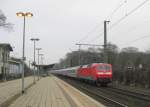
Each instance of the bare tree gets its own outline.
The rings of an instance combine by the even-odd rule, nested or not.
[[[1,10],[0,11],[0,28],[4,28],[8,30],[12,30],[13,26],[13,24],[8,22],[7,23],[7,18]]]
[[[123,47],[122,52],[131,53],[137,53],[138,52],[138,48],[134,47],[125,47],[127,48],[124,48]]]

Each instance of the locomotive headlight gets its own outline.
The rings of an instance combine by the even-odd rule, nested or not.
[[[111,72],[105,72],[105,74],[110,75],[113,73]]]
[[[98,72],[99,75],[103,75],[106,74],[107,75],[111,75],[113,73],[111,72]]]
[[[103,72],[98,72],[99,75],[103,75],[105,73]]]

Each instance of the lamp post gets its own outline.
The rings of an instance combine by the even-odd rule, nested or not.
[[[41,60],[40,64],[43,65],[43,58],[44,54],[40,54],[38,55],[42,58],[40,58]],[[43,73],[43,68],[42,67],[40,68],[42,73]]]
[[[23,19],[23,42],[22,55],[22,94],[23,94],[25,90],[24,87],[24,68],[25,54],[25,26],[26,22],[25,24],[26,20],[26,17],[32,17],[33,15],[33,14],[29,12],[23,13],[25,12],[19,12],[15,14],[19,17],[23,17],[24,21]]]
[[[36,50],[35,45],[36,41],[37,41],[41,40],[37,38],[31,38],[30,40],[34,42],[34,56],[33,54],[34,58],[34,63],[33,61],[34,69],[34,84],[35,82],[35,67],[36,63],[35,62],[35,48]]]
[[[39,69],[40,71],[39,66],[39,51],[43,49],[41,48],[36,48],[37,52],[38,50],[37,56],[38,54],[38,81],[39,79]]]

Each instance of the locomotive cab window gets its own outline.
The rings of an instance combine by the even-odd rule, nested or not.
[[[98,68],[96,69],[101,70],[110,70],[111,68],[111,67],[107,65],[105,66],[98,66]]]
[[[110,66],[105,66],[106,71],[107,70],[110,70],[111,69]]]
[[[104,70],[104,66],[98,66],[98,68],[96,69],[100,70]]]

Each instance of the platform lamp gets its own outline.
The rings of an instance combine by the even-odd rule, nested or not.
[[[30,12],[24,12],[26,13],[22,12],[19,12],[15,14],[19,17],[23,17],[24,21],[23,19],[23,42],[22,55],[22,94],[23,94],[25,90],[24,87],[24,68],[25,54],[25,29],[26,21],[26,17],[31,17],[34,15]]]
[[[34,63],[33,61],[34,69],[34,84],[35,82],[35,64],[36,66],[35,57],[35,52],[36,46],[35,45],[36,41],[39,41],[41,39],[37,38],[31,38],[30,40],[34,42]]]

